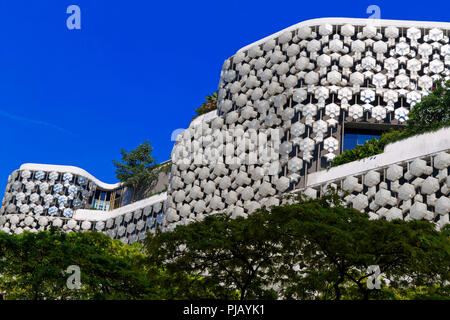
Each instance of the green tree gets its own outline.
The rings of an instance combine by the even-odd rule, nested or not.
[[[286,250],[291,256],[281,268],[281,273],[285,276],[283,281],[284,295],[289,298],[304,299],[340,299],[345,298],[344,294],[353,291],[353,297],[361,299],[380,298],[380,291],[367,289],[367,279],[373,274],[367,271],[369,266],[377,265],[389,283],[389,288],[410,289],[420,286],[430,287],[434,285],[445,287],[450,279],[450,242],[447,234],[436,231],[433,224],[427,221],[408,221],[398,220],[388,221],[384,219],[370,220],[368,214],[342,206],[330,195],[321,199],[309,201],[301,200],[295,204],[272,208],[270,224],[277,226],[277,232],[282,239]]]
[[[0,299],[17,300],[57,300],[74,299],[92,300],[115,299],[154,299],[158,300],[173,299],[192,299],[200,297],[216,298],[218,294],[212,290],[204,278],[191,275],[185,272],[174,274],[169,273],[159,266],[148,264],[143,246],[138,243],[126,245],[118,240],[113,240],[104,234],[96,232],[74,232],[67,234],[53,227],[50,231],[43,231],[36,233],[25,232],[19,235],[0,232]],[[65,272],[70,265],[75,265],[79,267],[81,272],[81,289],[68,289],[67,280],[70,275]]]
[[[207,113],[213,110],[217,109],[218,92],[216,91],[210,95],[206,96],[206,102],[202,103],[202,104],[198,109],[194,109],[197,114],[197,116]]]
[[[294,299],[395,299],[403,296],[411,298],[415,289],[445,297],[450,279],[450,242],[448,233],[435,231],[433,224],[427,221],[379,220],[370,220],[367,214],[341,205],[338,193],[330,192],[325,196],[316,200],[296,199],[293,203],[261,210],[244,218],[231,219],[227,214],[210,215],[202,221],[176,227],[173,231],[148,235],[146,242],[149,265],[159,265],[170,274],[187,273],[203,279],[203,283],[213,291],[222,293],[215,297],[227,299],[232,291],[236,291],[240,299],[263,299],[280,297]],[[378,265],[385,278],[383,290],[368,290],[367,280],[374,273],[367,270],[370,265]],[[180,287],[178,293],[189,294],[190,287]]]
[[[136,149],[129,152],[121,148],[122,161],[113,160],[113,163],[116,168],[116,177],[127,186],[132,187],[134,191],[133,200],[141,200],[147,196],[157,180],[159,174],[158,165],[155,158],[152,155],[152,149],[149,139],[143,143],[139,145]]]
[[[51,300],[68,299],[134,299],[146,297],[152,292],[145,269],[141,267],[140,260],[144,258],[141,247],[137,244],[131,246],[122,244],[119,240],[113,240],[103,234],[96,232],[75,232],[67,234],[57,229],[35,233],[24,232],[20,235],[9,235],[0,231],[0,241],[3,257],[3,261],[0,280],[0,292],[4,292],[4,298],[9,299]],[[66,284],[67,278],[71,275],[64,273],[70,265],[79,266],[81,271],[81,289],[69,289]]]
[[[276,297],[276,293],[270,286],[271,280],[277,273],[276,262],[280,257],[280,242],[266,225],[266,215],[252,215],[245,219],[241,217],[234,220],[225,214],[217,214],[208,216],[201,222],[189,224],[185,226],[179,226],[172,232],[149,234],[146,239],[146,246],[150,265],[160,265],[172,275],[187,273],[204,280],[199,285],[204,284],[214,293],[216,298],[227,299],[251,299],[272,298]],[[196,296],[192,291],[192,287],[187,286],[179,289],[179,293],[188,296]],[[196,298],[204,298],[209,296],[202,296],[202,291],[195,287],[195,291],[200,294]]]

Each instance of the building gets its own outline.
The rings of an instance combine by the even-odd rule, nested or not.
[[[121,183],[109,184],[102,182],[84,170],[73,166],[69,166],[34,164],[23,164],[20,168],[12,173],[9,177],[0,213],[0,224],[2,231],[20,233],[26,230],[33,232],[46,230],[52,226],[59,227],[66,231],[91,230],[103,231],[113,238],[118,237],[123,238],[124,242],[132,242],[144,237],[147,230],[162,224],[163,213],[162,208],[162,201],[154,201],[155,197],[139,201],[133,201],[133,189],[125,186]],[[165,193],[161,192],[168,184],[168,173],[161,171],[152,192],[161,194],[155,198],[165,199]],[[170,164],[169,160],[160,165]]]
[[[26,227],[36,231],[55,223],[66,229],[99,230],[125,242],[135,241],[158,224],[166,231],[178,225],[197,221],[214,212],[227,211],[234,217],[247,215],[262,206],[278,205],[286,192],[301,192],[311,197],[317,197],[324,193],[329,185],[342,188],[349,193],[343,200],[350,206],[369,213],[372,218],[400,219],[425,219],[435,222],[438,229],[449,223],[450,194],[450,129],[446,128],[389,145],[382,155],[329,169],[330,162],[345,149],[392,128],[404,126],[410,109],[426,95],[438,79],[450,79],[450,23],[336,18],[306,20],[245,47],[224,62],[219,83],[218,109],[193,120],[188,128],[178,136],[171,156],[172,164],[169,186],[167,192],[128,205],[126,190],[105,185],[80,169],[25,167],[10,176],[0,217],[0,225],[8,232],[22,232]],[[45,203],[45,195],[35,202],[37,186],[35,182],[39,169],[52,186],[53,194],[63,187],[46,210],[35,209]],[[69,200],[71,183],[83,188],[81,195]],[[61,197],[65,207],[58,210],[58,217],[51,216],[51,209]],[[49,178],[53,171],[59,174],[58,180]],[[78,181],[79,177],[86,179],[87,184],[81,185]],[[73,206],[78,198],[81,208]],[[97,210],[89,211],[91,203]],[[111,211],[99,213],[99,208]]]

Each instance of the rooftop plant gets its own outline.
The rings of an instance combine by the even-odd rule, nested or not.
[[[197,114],[197,116],[199,116],[207,113],[213,110],[217,109],[217,103],[218,95],[217,91],[210,95],[206,96],[206,102],[202,103],[202,104],[198,109],[194,109]]]

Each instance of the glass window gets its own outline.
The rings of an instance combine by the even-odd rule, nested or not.
[[[111,210],[120,206],[120,198],[119,196],[119,201],[117,201],[118,199],[113,196],[118,193],[121,194],[121,190],[117,191],[106,191],[98,190],[95,192],[95,196],[92,203],[93,203],[93,208],[99,210],[107,211]]]
[[[379,139],[380,135],[385,131],[383,129],[375,128],[374,129],[368,128],[362,128],[348,127],[344,126],[343,146],[343,151],[348,150],[354,149],[357,145],[363,145],[367,141],[373,138]]]
[[[362,145],[367,141],[372,139],[373,138],[379,139],[379,135],[367,134],[363,134],[347,133],[345,134],[344,135],[344,151],[353,149],[358,145]]]
[[[93,209],[98,210],[104,211],[108,211],[110,208],[110,202],[98,200],[94,200]]]
[[[122,206],[124,206],[130,204],[132,199],[133,193],[133,189],[130,187],[129,187],[125,189],[122,199]]]

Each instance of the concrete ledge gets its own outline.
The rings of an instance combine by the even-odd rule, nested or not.
[[[76,220],[103,221],[105,221],[111,218],[115,218],[116,217],[154,204],[165,201],[167,198],[167,193],[165,192],[160,194],[159,194],[133,203],[110,211],[106,211],[83,209],[79,209],[75,210],[72,218]]]
[[[86,171],[78,167],[73,166],[57,165],[41,164],[29,163],[25,163],[20,166],[19,170],[25,170],[38,171],[51,172],[53,171],[61,173],[70,173],[88,178],[101,188],[107,190],[113,190],[119,188],[123,183],[108,184],[101,181]]]

